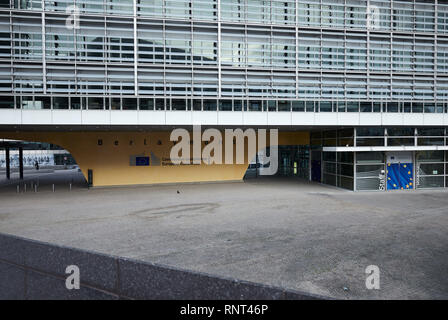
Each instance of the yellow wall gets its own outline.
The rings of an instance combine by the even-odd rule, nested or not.
[[[46,142],[61,146],[72,154],[86,178],[87,176],[87,169],[93,169],[93,186],[102,186],[125,185],[191,182],[220,181],[242,180],[247,169],[248,163],[237,165],[208,165],[204,164],[198,165],[188,165],[130,166],[130,159],[131,155],[141,155],[150,156],[150,151],[161,160],[170,157],[170,150],[174,143],[169,140],[170,132],[93,132],[0,132],[0,138],[39,142]],[[309,132],[279,132],[279,145],[309,145]],[[98,139],[102,139],[102,146],[98,145]],[[256,155],[252,154],[250,160]],[[114,145],[117,140],[119,145]],[[144,142],[146,138],[146,146]]]

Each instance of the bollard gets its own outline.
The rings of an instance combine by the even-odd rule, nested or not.
[[[17,193],[21,192],[20,191],[20,187],[21,186],[17,185]]]
[[[24,190],[25,194],[27,190],[27,186],[25,182],[24,184]]]
[[[69,191],[73,190],[72,189],[72,183],[70,183],[69,186]]]
[[[52,184],[52,189],[54,193],[55,191],[55,186],[56,185]]]
[[[37,186],[38,185],[34,184],[34,192],[37,193]]]

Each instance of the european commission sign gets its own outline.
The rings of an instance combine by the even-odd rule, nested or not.
[[[132,155],[130,158],[130,166],[149,166],[172,165],[201,165],[244,164],[249,163],[258,151],[264,150],[269,146],[269,156],[265,154],[260,164],[264,167],[259,175],[275,175],[278,169],[278,129],[273,129],[269,130],[263,129],[256,130],[251,128],[245,130],[239,129],[224,129],[224,136],[220,130],[209,128],[203,131],[201,130],[201,126],[193,126],[192,136],[188,130],[181,128],[176,129],[171,132],[170,139],[174,144],[170,150],[169,158],[162,158],[162,161],[151,152],[149,157],[144,154]],[[269,131],[269,143],[267,143],[267,131]]]

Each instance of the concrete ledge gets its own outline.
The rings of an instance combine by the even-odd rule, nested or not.
[[[11,299],[23,299],[24,297],[26,276],[25,273],[25,269],[12,265],[6,263],[0,262],[0,300]]]
[[[34,300],[57,299],[71,299],[75,300],[90,299],[168,299],[191,300],[209,299],[230,300],[266,300],[289,299],[305,300],[312,299],[328,299],[324,297],[296,291],[233,279],[228,279],[207,274],[129,259],[101,254],[22,238],[0,233],[0,299],[27,299]],[[80,290],[68,290],[65,286],[66,275],[65,270],[68,265],[77,265],[80,270]]]
[[[116,258],[88,252],[69,248],[65,248],[36,242],[28,242],[25,246],[24,255],[25,266],[30,268],[48,273],[64,278],[66,277],[65,271],[67,266],[72,265],[77,265],[82,273],[81,279],[83,283],[96,288],[113,292],[117,290],[118,266]]]
[[[79,290],[68,290],[65,286],[65,278],[57,277],[44,273],[28,270],[27,269],[26,280],[26,290],[24,299],[31,300],[110,300],[118,299],[118,296],[110,292],[100,290],[97,288],[85,285],[81,285]]]

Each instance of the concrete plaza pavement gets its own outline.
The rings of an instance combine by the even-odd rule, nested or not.
[[[444,191],[359,192],[355,193],[294,179],[268,178],[248,180],[244,182],[104,188],[86,189],[79,173],[70,172],[70,178],[61,171],[41,178],[43,187],[37,192],[17,193],[13,184],[0,186],[0,232],[53,243],[152,262],[239,279],[279,286],[341,299],[448,299],[448,193]],[[365,267],[376,264],[380,269],[380,290],[368,290],[365,286]],[[62,185],[54,192],[48,187],[54,178]],[[74,177],[78,182],[71,192],[65,184]]]

